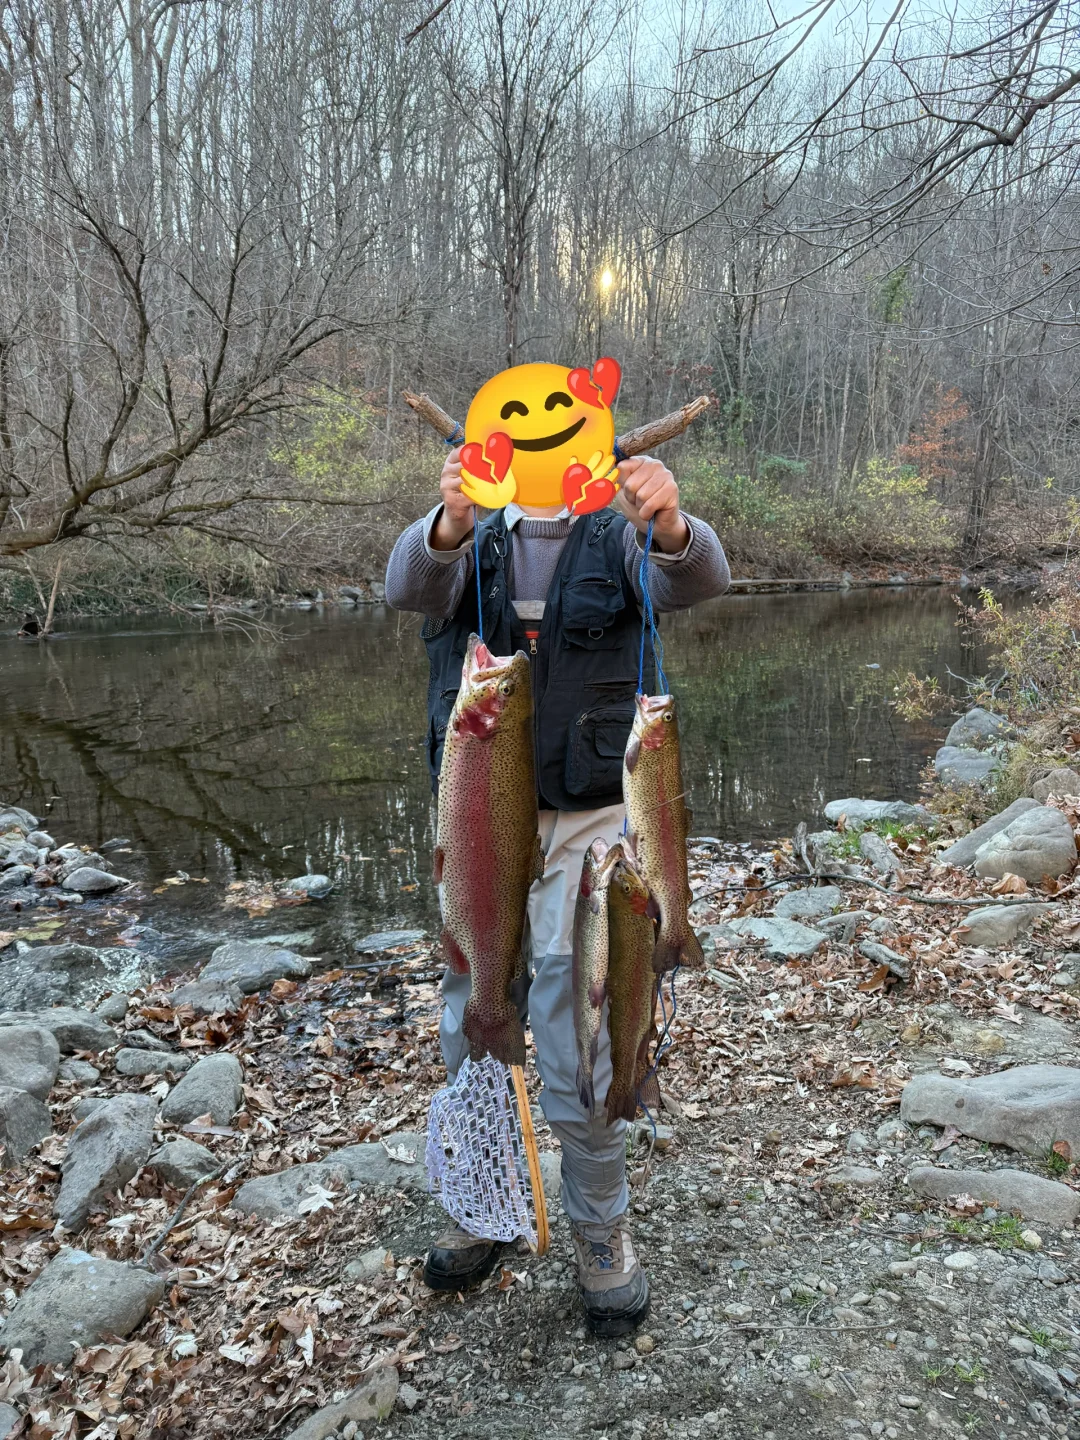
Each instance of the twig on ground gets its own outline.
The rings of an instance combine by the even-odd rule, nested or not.
[[[148,1263],[161,1248],[172,1231],[180,1222],[188,1205],[198,1189],[210,1181],[219,1177],[229,1167],[230,1161],[224,1161],[216,1169],[192,1183],[162,1230],[147,1248],[135,1264],[140,1267],[147,1267]]]

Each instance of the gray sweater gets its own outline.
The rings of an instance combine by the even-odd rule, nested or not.
[[[386,600],[395,609],[417,611],[433,618],[452,618],[473,575],[472,531],[454,551],[435,551],[428,542],[431,530],[442,510],[441,504],[402,532],[389,559],[386,577]],[[712,529],[703,521],[686,515],[692,537],[681,554],[667,555],[653,547],[650,559],[650,592],[657,611],[681,610],[726,591],[731,575],[722,546]],[[513,600],[520,617],[534,622],[540,619],[544,602],[564,543],[577,517],[534,518],[528,516],[513,503],[505,511],[513,545],[512,564]],[[640,603],[639,569],[645,538],[630,524],[625,530],[625,569]]]

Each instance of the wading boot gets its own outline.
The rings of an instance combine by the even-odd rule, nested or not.
[[[572,1225],[573,1238],[578,1270],[578,1283],[590,1329],[599,1337],[612,1338],[629,1334],[646,1317],[649,1307],[648,1280],[636,1257],[631,1236],[623,1216],[608,1226]]]
[[[436,1239],[426,1257],[423,1278],[429,1288],[440,1291],[456,1291],[463,1290],[478,1283],[488,1275],[494,1266],[500,1247],[497,1242],[475,1237],[451,1221],[446,1228]]]

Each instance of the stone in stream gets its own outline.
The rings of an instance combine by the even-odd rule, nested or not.
[[[797,889],[782,896],[776,905],[773,913],[776,918],[793,919],[800,921],[816,921],[840,909],[844,898],[841,890],[833,885],[813,888]]]
[[[879,874],[891,875],[900,869],[900,861],[882,837],[871,830],[866,830],[859,836],[859,851],[862,858],[868,861]]]
[[[257,941],[230,941],[214,949],[210,960],[200,973],[199,981],[203,983],[212,981],[221,986],[235,985],[246,995],[269,988],[278,978],[304,979],[311,975],[312,966],[310,961],[290,950],[279,948]]]
[[[910,974],[910,962],[906,957],[879,942],[865,941],[859,945],[859,953],[877,966],[885,965],[889,972],[903,981],[907,981]]]
[[[209,1112],[214,1124],[227,1125],[239,1107],[242,1099],[243,1069],[236,1057],[228,1053],[218,1053],[202,1058],[187,1072],[170,1092],[162,1105],[161,1118],[168,1124],[185,1125]]]
[[[109,893],[128,883],[125,878],[91,866],[80,866],[67,875],[61,882],[62,889],[86,895],[96,895]]]
[[[92,1006],[106,990],[133,989],[149,978],[151,968],[145,957],[135,950],[122,946],[97,948],[74,943],[30,947],[3,963],[3,985],[0,989],[0,1012],[15,1010],[35,1010],[57,1005]]]
[[[76,1231],[84,1226],[91,1212],[126,1185],[148,1158],[153,1143],[156,1101],[148,1095],[124,1094],[101,1101],[78,1126],[71,1137],[61,1169],[63,1177],[55,1211],[66,1230]]]
[[[354,948],[358,953],[381,953],[395,948],[414,945],[426,939],[426,932],[419,930],[391,930],[371,933],[356,941]]]
[[[22,1351],[24,1365],[31,1369],[41,1364],[70,1364],[74,1350],[117,1336],[123,1338],[131,1334],[163,1296],[165,1279],[145,1269],[93,1256],[79,1249],[62,1249],[19,1298],[0,1334],[0,1349]]]
[[[946,736],[946,745],[963,748],[982,749],[1001,739],[1008,738],[1016,732],[1006,719],[980,707],[975,707],[955,722]]]
[[[1041,1064],[1022,1066],[981,1077],[957,1079],[927,1073],[914,1077],[903,1090],[900,1116],[906,1123],[954,1126],[960,1133],[980,1140],[1004,1145],[1031,1156],[1046,1157],[1056,1141],[1066,1140],[1073,1154],[1080,1154],[1080,1068]]]
[[[877,821],[889,821],[901,824],[926,825],[934,819],[926,806],[897,800],[889,801],[848,798],[828,802],[824,809],[825,818],[835,825],[843,816],[848,829],[865,828]]]
[[[239,986],[230,982],[199,979],[180,986],[171,993],[170,1000],[175,1007],[191,1006],[195,1013],[205,1015],[234,1014],[241,1008],[244,998]]]
[[[1011,943],[1029,930],[1037,916],[1054,908],[1049,905],[1036,903],[1032,904],[994,905],[969,911],[955,934],[964,944],[986,948],[997,948]]]
[[[7,1011],[0,1014],[0,1028],[12,1025],[29,1025],[49,1030],[57,1040],[61,1053],[69,1054],[76,1051],[99,1052],[117,1045],[119,1038],[114,1030],[99,1017],[84,1009],[64,1005],[31,1011]]]
[[[1030,786],[1033,800],[1044,805],[1051,795],[1064,796],[1080,796],[1080,774],[1068,767],[1057,767]]]
[[[50,1110],[42,1101],[24,1090],[0,1083],[0,1168],[8,1168],[19,1162],[51,1131],[52,1126]]]
[[[52,851],[55,847],[55,841],[52,836],[42,830],[34,830],[27,835],[27,843],[34,846],[39,850]]]
[[[793,956],[804,958],[814,954],[826,941],[826,936],[821,932],[789,919],[751,917],[729,922],[728,929],[737,936],[764,940],[764,951],[766,955],[782,958]]]
[[[370,1421],[380,1421],[390,1417],[399,1393],[398,1373],[393,1364],[379,1367],[373,1376],[348,1393],[343,1399],[322,1407],[289,1432],[284,1440],[326,1440],[344,1430],[352,1422],[354,1433],[357,1424]]]
[[[333,888],[333,883],[329,876],[317,874],[307,874],[292,879],[285,883],[283,888],[287,893],[304,896],[309,899],[315,900],[322,899],[329,895]]]
[[[176,1053],[134,1048],[122,1048],[116,1052],[114,1059],[116,1073],[123,1076],[138,1077],[149,1075],[179,1075],[188,1071],[194,1063],[191,1055],[181,1052]]]
[[[149,1158],[148,1165],[155,1169],[165,1183],[180,1188],[185,1188],[213,1173],[219,1167],[217,1157],[207,1148],[184,1136],[176,1135],[168,1138]]]
[[[949,1170],[932,1166],[916,1166],[907,1175],[907,1185],[918,1195],[940,1201],[949,1201],[960,1195],[969,1195],[982,1204],[1006,1211],[1018,1211],[1023,1218],[1052,1225],[1060,1229],[1073,1224],[1080,1213],[1080,1194],[1060,1182],[1015,1169],[981,1170]]]
[[[53,1033],[41,1027],[30,1025],[0,1026],[0,1084],[24,1090],[40,1100],[44,1100],[55,1081],[60,1061],[60,1050]]]
[[[945,745],[938,750],[934,758],[934,767],[941,782],[946,785],[957,785],[966,784],[981,785],[989,781],[1001,764],[1000,757],[972,748]]]
[[[32,879],[34,871],[29,865],[16,865],[0,871],[0,893],[10,893],[28,885]]]
[[[15,805],[0,805],[0,834],[4,834],[11,830],[18,830],[24,835],[28,834],[37,828],[39,821],[32,813]]]
[[[939,858],[944,863],[960,867],[972,864],[980,847],[984,842],[1000,832],[1026,812],[1036,808],[1036,800],[1021,796],[1005,809],[968,833],[942,852]]]
[[[1033,884],[1039,884],[1045,876],[1057,877],[1072,870],[1078,857],[1071,824],[1061,811],[1047,806],[1037,806],[1027,811],[981,845],[975,856],[975,873],[984,878],[999,878],[1010,872]]]

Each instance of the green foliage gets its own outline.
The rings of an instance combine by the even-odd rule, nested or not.
[[[1058,575],[1041,603],[1005,610],[989,590],[980,592],[981,609],[966,612],[967,623],[992,646],[991,658],[1005,674],[998,694],[1019,717],[1030,719],[1076,701],[1080,694],[1080,563],[1073,563]]]
[[[373,415],[362,401],[321,385],[312,391],[307,404],[290,416],[280,442],[269,451],[268,459],[288,472],[300,489],[336,498],[377,498],[386,481],[361,449],[371,430]]]
[[[886,324],[898,324],[902,320],[905,306],[911,297],[912,291],[909,281],[909,265],[903,265],[888,274],[881,283],[878,294],[878,312],[882,321]]]

